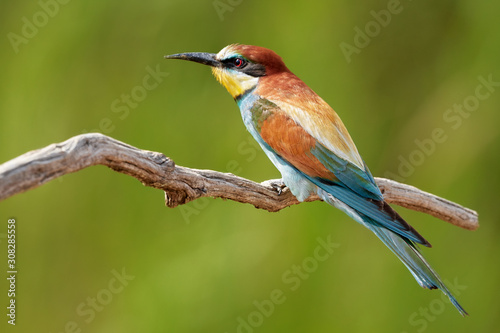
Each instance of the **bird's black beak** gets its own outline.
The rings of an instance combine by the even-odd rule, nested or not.
[[[216,59],[216,54],[210,53],[197,52],[194,52],[190,53],[182,53],[164,56],[165,59],[178,59],[191,61],[196,62],[214,67],[221,67],[222,63]]]

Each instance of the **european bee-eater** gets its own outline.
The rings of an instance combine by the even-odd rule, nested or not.
[[[327,103],[286,67],[280,56],[271,50],[256,46],[233,44],[224,48],[218,53],[183,53],[164,56],[168,59],[183,59],[211,66],[213,74],[238,103],[245,126],[262,148],[268,157],[281,173],[283,181],[299,201],[303,201],[313,193],[317,194],[322,200],[339,209],[377,235],[396,255],[404,264],[423,288],[434,289],[439,288],[450,300],[462,315],[468,315],[417,249],[416,243],[429,247],[430,243],[424,238],[384,201],[382,194],[339,116]]]

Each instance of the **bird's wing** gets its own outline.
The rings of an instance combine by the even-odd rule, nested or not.
[[[256,101],[252,107],[252,122],[260,137],[267,147],[316,185],[357,211],[377,221],[380,225],[413,241],[427,246],[431,246],[423,237],[406,222],[384,201],[381,193],[372,176],[363,161],[352,161],[345,156],[360,156],[357,152],[346,151],[345,147],[355,146],[349,136],[349,142],[325,141],[325,138],[321,140],[299,123],[305,123],[309,120],[297,121],[284,107],[280,107],[273,102],[263,98]],[[333,123],[323,122],[324,131],[334,131],[344,132],[341,136],[337,136],[337,141],[348,136],[341,122],[342,131],[338,130],[339,123]]]

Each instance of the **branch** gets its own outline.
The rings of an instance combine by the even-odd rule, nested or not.
[[[173,207],[184,204],[201,197],[210,197],[228,199],[243,203],[249,203],[258,208],[274,212],[298,203],[296,199],[280,180],[269,180],[260,184],[231,174],[207,170],[198,170],[175,165],[173,161],[163,154],[139,149],[99,133],[91,133],[76,136],[59,144],[52,144],[42,149],[32,151],[0,165],[0,201],[16,194],[30,190],[58,177],[95,165],[104,165],[115,171],[135,177],[145,185],[165,191],[166,206]],[[380,188],[387,202],[431,215],[465,229],[474,230],[479,227],[477,212],[411,186],[382,178],[376,178],[376,183]],[[312,196],[305,201],[321,200],[316,196]]]

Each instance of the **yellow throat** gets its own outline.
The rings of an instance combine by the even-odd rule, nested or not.
[[[246,90],[252,89],[256,86],[258,82],[258,78],[243,73],[216,67],[212,67],[212,73],[216,78],[226,89],[232,96],[234,98],[235,98],[243,94]]]

